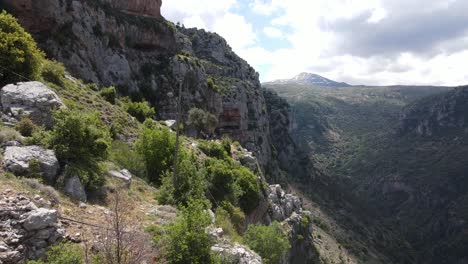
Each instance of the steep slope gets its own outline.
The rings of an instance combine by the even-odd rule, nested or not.
[[[346,83],[342,82],[337,82],[316,74],[311,73],[303,72],[290,79],[283,79],[277,80],[270,82],[264,83],[267,84],[293,84],[312,85],[320,87],[349,87],[350,85]]]
[[[463,157],[468,156],[467,133],[467,88],[427,87],[406,87],[402,86],[350,88],[337,90],[315,88],[304,86],[270,85],[266,87],[277,91],[291,102],[294,110],[295,134],[298,140],[308,146],[316,167],[323,169],[326,174],[333,178],[332,183],[336,188],[353,198],[348,199],[354,205],[361,203],[367,210],[361,212],[374,220],[380,219],[382,225],[388,227],[394,235],[401,234],[414,250],[417,258],[408,263],[466,263],[466,173],[468,169]],[[370,213],[379,211],[379,216]]]
[[[182,112],[186,114],[190,108],[197,107],[206,110],[216,115],[219,121],[218,128],[219,134],[226,134],[239,141],[256,154],[262,166],[268,166],[271,154],[269,139],[269,127],[257,72],[243,60],[233,53],[227,42],[216,34],[198,30],[178,29],[170,22],[164,20],[158,11],[161,1],[122,1],[113,0],[79,1],[46,0],[34,1],[21,1],[5,0],[9,10],[18,17],[23,26],[34,35],[40,46],[51,57],[63,62],[72,74],[84,80],[103,85],[114,85],[122,95],[130,95],[135,99],[145,98],[158,108],[157,114],[159,119],[175,119],[177,104],[173,102],[178,95],[179,83],[183,82]]]

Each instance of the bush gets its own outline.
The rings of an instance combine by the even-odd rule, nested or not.
[[[209,157],[215,158],[223,160],[227,160],[229,157],[224,146],[216,142],[212,141],[200,141],[199,145],[198,143],[198,148]]]
[[[161,183],[162,173],[172,168],[174,162],[175,140],[175,135],[171,134],[168,128],[164,127],[161,130],[157,129],[152,129],[145,126],[142,130],[136,143],[136,149],[143,159],[145,166],[147,179],[151,182],[159,185]]]
[[[30,137],[38,128],[32,121],[31,119],[27,117],[23,117],[20,122],[19,121],[15,127],[15,128],[22,136],[26,137]]]
[[[231,238],[231,240],[237,242],[241,242],[242,238],[239,234],[236,228],[233,224],[231,220],[230,214],[224,209],[219,207],[216,211],[215,225],[223,229],[224,234]]]
[[[220,205],[221,207],[229,213],[230,219],[232,223],[236,229],[238,233],[243,233],[244,231],[244,227],[246,218],[244,212],[238,207],[237,207],[226,201],[223,201]]]
[[[19,132],[12,128],[8,127],[4,127],[0,126],[0,143],[2,144],[9,141],[19,141],[21,140],[21,136]]]
[[[38,79],[40,72],[41,64],[45,58],[43,52],[38,49],[34,40],[29,33],[24,30],[13,16],[4,11],[0,12],[0,72],[0,86],[20,81],[26,81],[26,79]],[[17,74],[26,77],[24,78],[17,75]]]
[[[52,138],[51,132],[49,131],[44,130],[42,127],[38,127],[32,134],[29,138],[28,136],[24,141],[24,145],[39,145],[48,148],[50,147]]]
[[[247,245],[261,256],[265,264],[273,264],[278,263],[282,255],[285,254],[290,247],[290,243],[287,237],[281,229],[280,225],[276,222],[273,222],[270,226],[258,225],[250,225],[244,235],[244,241],[246,245]]]
[[[85,113],[75,110],[61,110],[55,113],[56,124],[52,132],[51,143],[55,151],[60,162],[71,165],[69,175],[72,173],[79,173],[81,181],[89,189],[93,189],[100,186],[103,182],[99,162],[103,161],[107,158],[111,140],[109,130],[100,119],[97,113]]]
[[[249,213],[253,211],[258,205],[260,200],[260,190],[257,179],[256,175],[246,168],[241,166],[239,166],[235,171],[236,179],[236,183],[242,191],[242,193],[239,197],[239,203],[240,207],[245,211],[243,212]]]
[[[122,99],[123,105],[124,103],[124,108],[127,112],[138,120],[138,121],[143,122],[148,118],[150,118],[154,116],[156,112],[154,108],[150,106],[148,102],[145,101],[141,102],[133,102],[127,97]]]
[[[114,141],[111,146],[109,159],[124,168],[128,170],[134,175],[141,178],[145,178],[145,169],[144,162],[143,158],[139,155],[134,146],[131,146],[124,142],[120,141]]]
[[[117,96],[116,90],[114,86],[109,86],[111,87],[104,88],[100,91],[100,95],[107,101],[112,104],[115,104],[116,100],[116,96]]]
[[[174,186],[173,175],[172,171],[167,171],[164,175],[158,198],[159,203],[163,204],[180,205],[186,206],[190,200],[205,200],[206,182],[202,175],[196,167],[196,157],[192,157],[191,159],[180,159],[178,170],[176,186]]]
[[[203,202],[197,201],[190,201],[188,206],[182,209],[182,213],[174,223],[170,224],[167,230],[168,235],[167,244],[167,251],[166,256],[170,263],[177,264],[201,264],[210,263],[211,256],[210,255],[211,241],[205,230],[210,223],[210,218],[204,209]]]
[[[214,203],[220,202],[226,200],[231,202],[237,204],[239,196],[241,195],[241,191],[239,187],[236,183],[236,176],[232,166],[229,162],[221,160],[215,159],[210,159],[205,161],[206,170],[205,168],[206,178],[209,183],[209,191],[213,197],[209,197],[215,200]]]
[[[62,63],[58,62],[54,60],[44,60],[44,61],[41,74],[43,79],[48,82],[61,86],[65,85],[64,84],[65,68]]]
[[[197,131],[197,133],[201,133],[201,132],[205,133],[209,135],[214,133],[214,131],[216,128],[218,123],[218,119],[212,114],[201,109],[197,108],[193,108],[189,110],[188,115],[187,124],[190,126],[194,127]]]
[[[48,250],[45,257],[41,260],[33,261],[28,261],[27,264],[84,264],[84,252],[79,246],[64,242],[50,248]]]

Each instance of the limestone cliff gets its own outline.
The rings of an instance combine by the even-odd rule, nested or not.
[[[11,12],[17,16],[24,27],[34,35],[40,46],[51,57],[63,62],[72,74],[84,80],[104,85],[115,85],[121,94],[148,100],[157,107],[160,119],[174,119],[176,108],[173,97],[178,95],[178,83],[183,82],[182,106],[185,113],[192,107],[202,108],[215,114],[220,121],[217,130],[219,135],[226,134],[239,141],[249,149],[255,153],[263,167],[267,166],[271,157],[268,120],[265,104],[257,74],[253,68],[235,54],[224,40],[219,35],[201,30],[178,28],[162,18],[159,12],[161,1],[134,1],[108,0],[80,1],[47,0],[27,1],[6,0]]]

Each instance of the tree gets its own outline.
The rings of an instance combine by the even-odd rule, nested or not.
[[[278,263],[281,258],[283,254],[285,254],[290,247],[290,243],[287,237],[282,230],[280,225],[275,221],[271,225],[267,226],[263,225],[250,225],[244,235],[244,241],[246,245],[247,245],[261,256],[265,264],[274,264]]]
[[[187,207],[182,208],[182,213],[174,223],[170,224],[167,230],[167,258],[171,264],[201,264],[210,263],[210,255],[211,241],[205,230],[210,223],[210,218],[205,209],[203,201],[190,201]]]
[[[146,174],[149,181],[156,184],[161,184],[162,173],[172,168],[174,160],[175,140],[175,135],[171,134],[167,127],[162,127],[161,129],[144,126],[141,131],[138,139],[136,143],[136,149],[143,159],[146,169]],[[179,154],[181,157],[185,155],[182,150]]]
[[[187,124],[193,127],[197,130],[197,134],[199,134],[203,132],[209,135],[213,134],[218,124],[218,119],[212,114],[201,109],[197,108],[193,108],[189,110]]]
[[[44,53],[38,49],[34,40],[31,35],[24,30],[13,16],[4,11],[0,12],[0,86],[19,81],[26,81],[26,79],[38,79],[41,71],[41,65],[44,60]]]
[[[59,110],[55,115],[56,124],[52,132],[51,143],[55,151],[60,162],[68,164],[67,175],[78,174],[82,182],[89,190],[100,186],[103,182],[103,178],[100,173],[99,162],[103,161],[107,158],[110,145],[111,139],[108,127],[104,124],[97,113],[86,113],[76,110]]]
[[[123,105],[125,110],[131,115],[137,119],[138,121],[143,122],[148,118],[150,118],[154,116],[156,112],[154,108],[150,106],[148,102],[147,101],[137,102],[133,102],[127,97],[123,98],[122,99]]]

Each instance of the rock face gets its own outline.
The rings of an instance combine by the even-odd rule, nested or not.
[[[81,182],[79,177],[75,175],[75,176],[70,177],[65,180],[65,185],[64,192],[73,199],[83,202],[87,202],[87,195],[84,187]]]
[[[263,263],[261,257],[256,253],[250,250],[244,246],[237,243],[233,245],[223,245],[215,244],[211,249],[212,251],[221,255],[225,258],[233,262],[229,263],[248,264],[259,264]]]
[[[45,85],[39,82],[23,82],[25,83],[11,84],[3,87],[0,93],[2,111],[18,120],[25,116],[29,116],[36,124],[43,125],[47,128],[51,128],[54,123],[52,112],[53,110],[64,107],[64,105],[55,92]]]
[[[49,182],[53,182],[56,178],[59,168],[59,163],[55,155],[54,151],[45,149],[41,147],[37,146],[26,146],[22,147],[18,146],[10,146],[5,148],[4,155],[4,165],[7,170],[14,173],[18,175],[23,175],[29,173],[39,173],[43,175],[45,180]],[[38,163],[40,168],[34,168],[41,171],[31,171],[30,163],[35,161]]]
[[[163,19],[161,15],[161,10],[162,0],[107,0],[113,7],[132,13],[138,15],[143,15],[152,17],[160,19]]]
[[[37,259],[43,255],[47,247],[55,244],[64,238],[65,232],[60,226],[57,221],[57,211],[43,208],[37,208],[32,201],[22,194],[17,194],[10,191],[6,191],[0,194],[0,208],[11,211],[0,211],[0,263],[9,264],[21,263],[27,259]]]
[[[409,106],[401,113],[400,120],[400,127],[399,129],[401,134],[406,134],[410,132],[414,132],[422,136],[442,135],[450,132],[451,131],[459,131],[464,128],[465,134],[468,134],[468,87],[461,87],[439,96],[434,96],[425,100],[421,100]]]
[[[316,263],[317,255],[313,248],[312,228],[311,219],[311,213],[302,209],[302,201],[298,197],[283,190],[280,185],[270,185],[267,190],[267,198],[271,209],[265,220],[269,222],[276,221],[280,222],[287,234],[291,244],[291,248],[282,259],[282,263],[286,264],[287,263],[299,264],[304,263]]]

